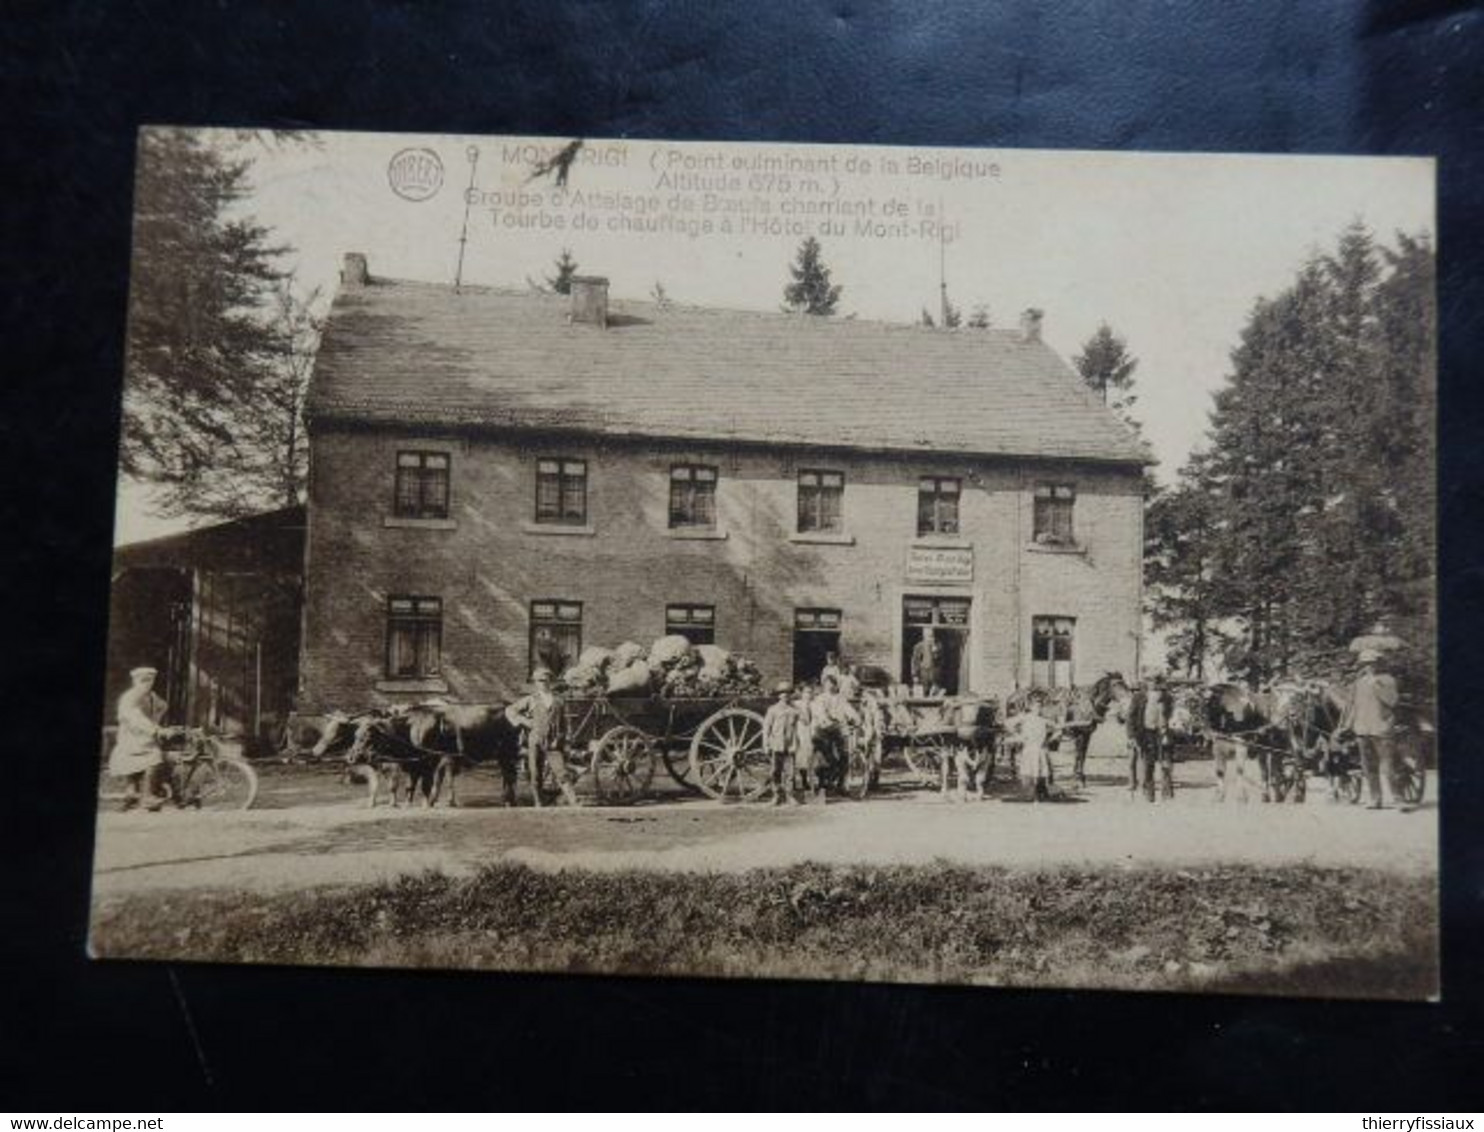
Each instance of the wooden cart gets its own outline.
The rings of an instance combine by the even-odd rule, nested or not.
[[[573,760],[573,769],[592,774],[592,788],[602,803],[632,803],[649,795],[658,763],[678,785],[720,800],[744,800],[757,797],[768,786],[769,760],[763,746],[763,717],[771,698],[759,692],[753,695],[674,698],[609,696],[569,697],[566,702],[572,748],[588,754]]]

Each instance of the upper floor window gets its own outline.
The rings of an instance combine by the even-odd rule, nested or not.
[[[449,507],[449,455],[442,452],[420,451],[400,451],[397,456],[394,501],[394,515],[401,518],[447,519]]]
[[[429,596],[394,596],[389,597],[387,603],[386,674],[389,678],[422,678],[436,676],[441,669],[441,641],[442,619],[441,599]]]
[[[716,501],[717,469],[713,466],[693,464],[678,464],[671,467],[670,489],[669,524],[671,528],[703,527],[711,528],[716,526]]]
[[[821,532],[838,533],[843,530],[843,502],[844,474],[836,471],[804,469],[798,472],[798,505],[797,528],[799,533]]]
[[[1035,488],[1033,535],[1034,541],[1039,544],[1071,546],[1074,542],[1073,514],[1075,501],[1075,489],[1071,484],[1057,483],[1040,483]]]
[[[539,523],[582,525],[587,522],[587,466],[584,460],[561,458],[543,459],[537,461],[535,521]]]
[[[961,490],[961,480],[953,477],[921,477],[919,485],[918,512],[918,535],[957,535],[960,530],[959,506]]]
[[[711,605],[674,604],[667,606],[665,630],[667,635],[678,635],[686,637],[692,644],[715,644],[715,607]]]

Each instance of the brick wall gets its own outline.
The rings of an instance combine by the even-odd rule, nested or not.
[[[438,689],[465,700],[501,699],[522,689],[528,669],[530,601],[549,598],[583,602],[583,644],[647,643],[662,634],[668,603],[714,604],[717,643],[754,657],[770,678],[791,673],[795,607],[835,607],[843,612],[843,650],[851,660],[900,670],[903,595],[959,595],[972,599],[970,679],[976,690],[1001,691],[1030,680],[1032,617],[1052,614],[1076,618],[1074,662],[1077,682],[1087,683],[1109,668],[1134,671],[1139,625],[1141,550],[1139,478],[1133,470],[945,458],[809,454],[713,447],[646,446],[330,429],[320,426],[313,435],[301,711],[312,712],[424,695]],[[913,582],[906,561],[916,538],[917,478],[931,474],[962,478],[961,533],[947,545],[973,550],[973,580],[954,584]],[[443,600],[442,680],[434,684],[400,685],[385,680],[385,599],[392,593],[437,596]],[[395,457],[402,449],[443,450],[452,457],[450,521],[442,524],[399,525],[391,518]],[[546,534],[533,523],[536,460],[543,455],[583,458],[588,464],[590,530]],[[690,460],[719,467],[717,538],[681,539],[668,530],[669,466]],[[844,513],[847,543],[807,542],[795,534],[798,467],[836,468],[846,474]],[[1034,484],[1047,477],[1077,485],[1075,552],[1053,552],[1031,545]]]

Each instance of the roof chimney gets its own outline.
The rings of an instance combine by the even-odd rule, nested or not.
[[[343,264],[340,275],[341,284],[343,288],[356,288],[368,285],[369,281],[369,271],[367,258],[364,253],[354,252],[348,252],[343,255]]]
[[[573,275],[570,280],[571,311],[569,320],[573,323],[587,323],[606,329],[608,318],[608,293],[609,281],[606,277]]]
[[[1042,322],[1044,312],[1038,308],[1028,308],[1020,315],[1020,332],[1022,340],[1027,343],[1039,343],[1042,339]]]

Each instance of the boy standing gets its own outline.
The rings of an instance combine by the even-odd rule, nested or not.
[[[1045,715],[1046,694],[1043,689],[1037,688],[1030,692],[1023,712],[1016,721],[1016,727],[1022,743],[1019,762],[1019,770],[1023,785],[1027,788],[1033,803],[1050,799],[1049,787],[1051,776],[1049,747],[1054,735],[1054,729]]]
[[[812,791],[811,775],[815,768],[813,694],[811,686],[806,684],[800,688],[795,706],[795,718],[793,752],[793,764],[798,786],[806,800]]]

